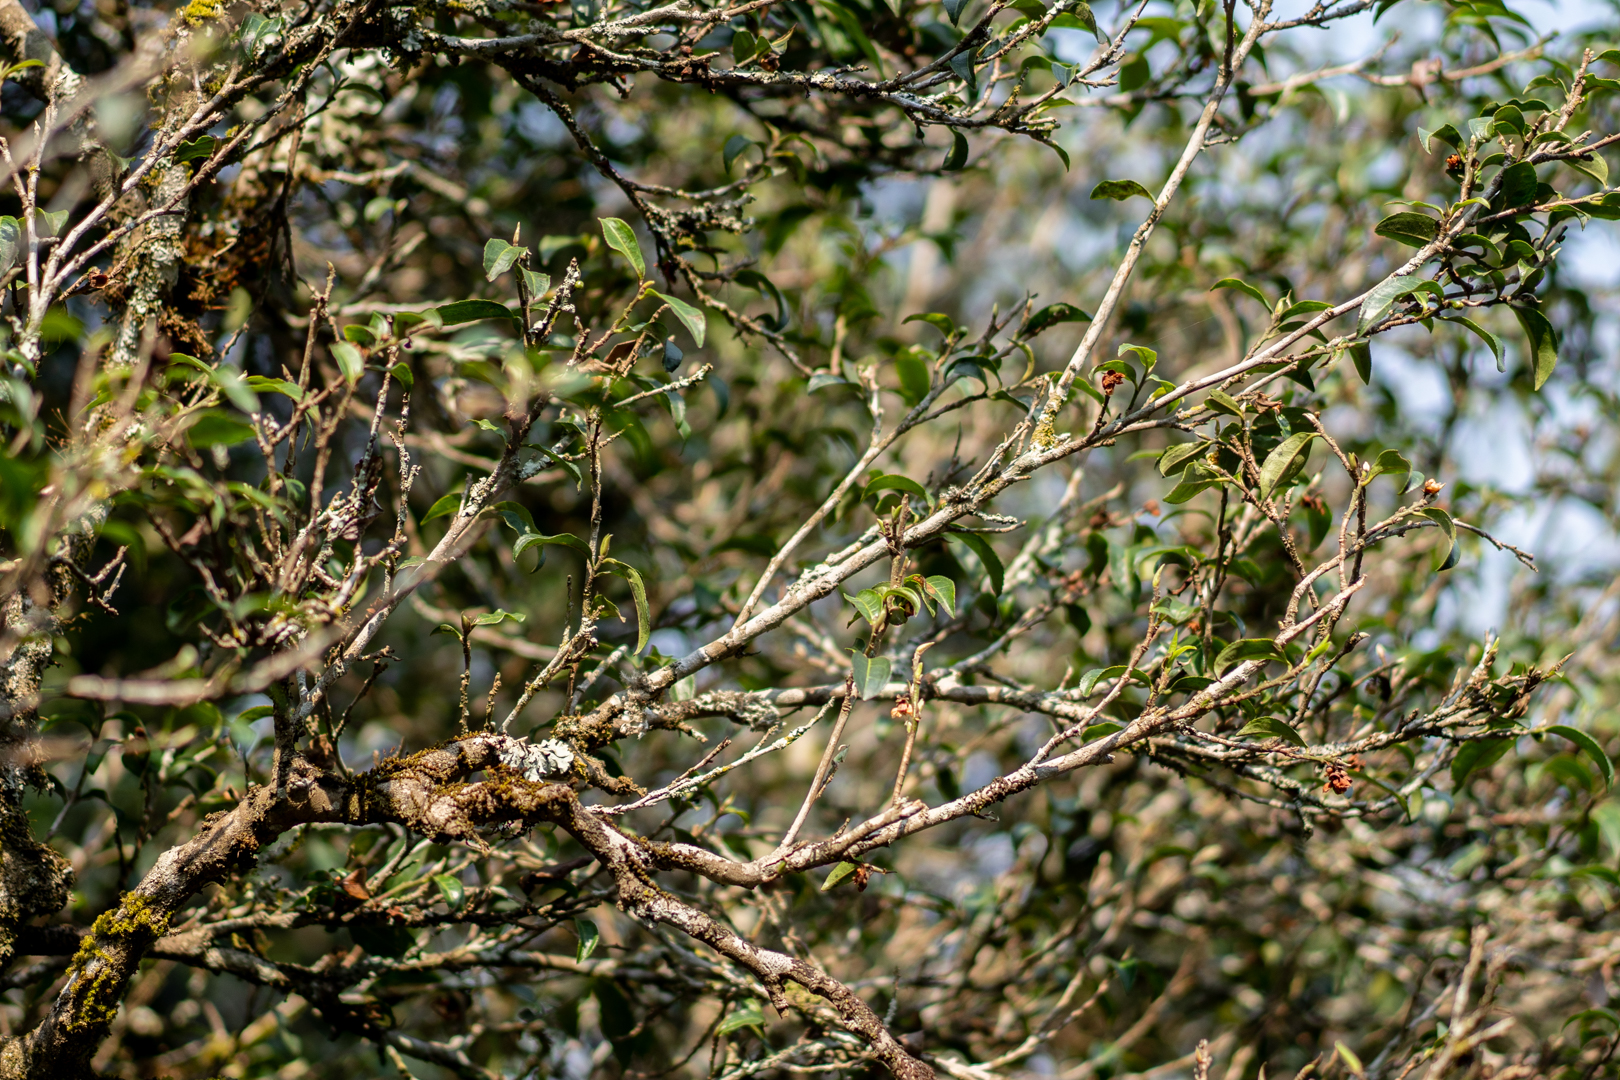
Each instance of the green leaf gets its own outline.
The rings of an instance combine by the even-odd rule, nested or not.
[[[863,490],[861,497],[863,501],[875,492],[885,490],[897,490],[919,497],[926,506],[930,501],[926,490],[917,482],[899,474],[883,474],[870,481]]]
[[[465,890],[461,880],[449,874],[438,874],[433,879],[447,907],[452,911],[459,911],[465,903]]]
[[[443,496],[434,502],[427,512],[420,520],[419,524],[425,524],[439,517],[454,514],[461,508],[463,495],[460,491]]]
[[[1182,479],[1164,497],[1166,503],[1178,505],[1186,502],[1201,492],[1213,486],[1227,482],[1219,474],[1195,461],[1188,464],[1182,473]]]
[[[523,534],[513,547],[514,558],[534,545],[547,545],[564,546],[589,558],[591,553],[588,544],[571,534],[544,535],[537,532]]]
[[[1258,288],[1240,279],[1233,277],[1227,277],[1219,280],[1211,287],[1210,291],[1226,289],[1233,289],[1251,297],[1270,310],[1271,304]]]
[[[531,298],[538,299],[542,297],[550,290],[551,282],[549,274],[531,270],[525,267],[519,267],[521,276]]]
[[[214,136],[204,135],[194,140],[182,142],[174,153],[174,159],[178,162],[188,162],[193,160],[210,158],[215,151],[218,141]]]
[[[364,360],[355,345],[346,341],[334,343],[331,347],[332,354],[337,363],[344,378],[351,385],[357,383],[364,371]]]
[[[1019,336],[1025,338],[1032,337],[1053,325],[1066,322],[1092,322],[1092,315],[1077,307],[1066,303],[1056,303],[1043,308],[1036,312],[1020,330]]]
[[[1241,738],[1257,737],[1262,738],[1279,738],[1297,747],[1305,747],[1307,743],[1294,727],[1278,718],[1267,716],[1250,721],[1238,732],[1236,737]]]
[[[1153,201],[1153,196],[1143,185],[1133,180],[1106,180],[1097,184],[1091,191],[1090,199],[1095,200],[1107,199],[1122,201],[1138,195]]]
[[[500,276],[510,270],[516,261],[529,250],[525,247],[519,247],[501,239],[489,239],[484,247],[483,264],[487,281],[493,282]]]
[[[1533,389],[1539,391],[1556,368],[1558,360],[1556,335],[1549,320],[1538,309],[1514,306],[1513,311],[1528,339],[1529,355],[1532,360],[1534,375]]]
[[[1313,432],[1299,432],[1287,438],[1268,454],[1260,470],[1259,494],[1262,499],[1268,499],[1278,487],[1299,473],[1308,461],[1311,442],[1318,436]]]
[[[1216,389],[1210,392],[1206,403],[1215,411],[1241,418],[1244,414],[1243,406],[1235,399],[1223,391]]]
[[[7,273],[15,263],[21,249],[22,237],[21,223],[13,216],[0,216],[0,275]]]
[[[1404,275],[1386,279],[1369,291],[1361,306],[1356,333],[1363,333],[1384,318],[1399,299],[1409,294],[1426,280],[1418,275]]]
[[[758,41],[752,33],[745,29],[739,29],[734,32],[731,44],[734,62],[740,65],[752,59],[758,51]]]
[[[578,941],[576,949],[576,961],[582,963],[591,956],[599,944],[601,936],[598,926],[591,920],[580,918],[575,918],[574,925]]]
[[[1434,567],[1437,572],[1451,569],[1456,563],[1456,527],[1451,517],[1445,510],[1431,507],[1420,511],[1420,515],[1437,523],[1446,538],[1446,543]]]
[[[616,559],[603,559],[602,565],[626,578],[629,583],[636,606],[638,626],[638,639],[634,654],[639,655],[646,647],[650,634],[650,611],[643,579],[637,570],[628,564]]]
[[[1224,674],[1227,669],[1240,662],[1251,660],[1280,660],[1285,658],[1273,640],[1268,638],[1250,638],[1236,641],[1225,647],[1218,655],[1214,667],[1215,672]]]
[[[1445,316],[1444,321],[1460,324],[1466,327],[1487,344],[1491,350],[1496,361],[1498,371],[1504,371],[1503,348],[1499,337],[1481,326],[1473,320],[1462,316]]]
[[[398,362],[389,368],[389,372],[395,380],[401,384],[407,392],[414,388],[414,375],[409,365],[404,362]]]
[[[1614,765],[1599,743],[1589,734],[1579,729],[1566,725],[1553,725],[1543,730],[1558,735],[1573,743],[1596,764],[1603,776],[1606,786],[1612,786],[1614,779]]]
[[[874,589],[863,589],[853,597],[843,592],[844,598],[855,606],[860,615],[874,628],[882,616],[882,596]]]
[[[1358,341],[1349,343],[1346,349],[1351,359],[1353,366],[1364,385],[1370,384],[1372,372],[1370,349],[1370,344],[1365,341]]]
[[[1360,1058],[1341,1041],[1337,1041],[1335,1046],[1336,1052],[1350,1072],[1359,1077],[1366,1074]]]
[[[1386,217],[1375,226],[1375,234],[1414,247],[1421,247],[1433,240],[1438,232],[1438,221],[1424,214],[1413,212],[1401,212]]]
[[[1453,793],[1460,793],[1469,777],[1474,773],[1488,768],[1503,756],[1517,741],[1511,736],[1473,740],[1465,743],[1459,748],[1451,766]]]
[[[890,659],[883,657],[875,657],[869,658],[859,653],[855,653],[852,658],[855,689],[861,700],[869,700],[882,691],[889,679],[892,665]]]
[[[1499,195],[1504,208],[1513,208],[1534,203],[1539,183],[1534,165],[1527,162],[1519,162],[1504,169],[1501,175],[1501,185]]]
[[[286,380],[270,378],[263,376],[248,376],[244,381],[248,387],[256,393],[273,392],[282,394],[297,402],[302,400],[302,392],[296,384]]]
[[[1450,124],[1446,124],[1432,131],[1427,131],[1420,126],[1417,130],[1418,137],[1425,153],[1433,153],[1430,140],[1439,139],[1455,149],[1460,148],[1462,139],[1456,128]]]
[[[999,596],[1002,591],[1004,582],[1004,566],[987,540],[981,535],[969,532],[949,532],[947,537],[966,546],[977,555],[989,579],[992,594]]]
[[[512,310],[505,305],[490,300],[477,299],[454,302],[434,309],[437,315],[445,326],[488,319],[510,319],[514,317]]]
[[[764,1017],[757,1001],[751,1001],[732,1012],[716,1029],[716,1036],[723,1036],[743,1028],[754,1028],[764,1031]],[[850,864],[838,864],[842,866],[851,866],[851,873],[854,869]],[[823,892],[829,886],[823,885]],[[834,873],[839,869],[835,866]]]
[[[614,217],[600,218],[601,229],[605,240],[610,248],[625,257],[640,278],[645,278],[645,261],[633,230],[624,220]]]
[[[1123,358],[1129,353],[1134,354],[1142,365],[1144,373],[1152,370],[1156,363],[1158,354],[1156,350],[1144,346],[1127,343],[1123,343],[1118,347],[1117,356]]]
[[[1388,473],[1399,474],[1403,476],[1410,473],[1412,468],[1410,462],[1396,449],[1387,449],[1381,452],[1361,481],[1364,486],[1380,475]]]
[[[902,322],[909,323],[918,321],[926,323],[940,331],[948,340],[958,332],[954,321],[947,314],[937,313],[914,313],[907,316]]]
[[[525,621],[526,615],[497,609],[490,612],[480,614],[473,621],[472,626],[496,626],[509,619],[519,623]]]
[[[822,4],[834,17],[839,27],[860,50],[872,66],[874,72],[880,79],[884,77],[884,69],[878,53],[862,25],[862,21],[855,11],[833,0],[821,0]]]
[[[722,155],[724,168],[729,176],[735,159],[752,146],[757,145],[754,141],[741,134],[735,134],[730,136],[724,145]]]
[[[1171,446],[1159,455],[1157,467],[1163,477],[1173,475],[1181,469],[1191,460],[1207,449],[1206,444],[1196,441]]]
[[[946,608],[954,617],[955,593],[955,585],[951,579],[942,575],[931,575],[925,578],[925,587],[927,592],[932,594],[938,598],[941,605]]]
[[[690,333],[697,347],[703,347],[706,334],[706,316],[704,312],[682,300],[651,289],[652,294],[667,304],[674,315]]]
[[[962,132],[952,130],[952,144],[941,164],[941,170],[946,172],[959,171],[965,168],[969,154],[969,144]]]
[[[243,442],[254,437],[255,429],[251,424],[226,412],[215,410],[209,410],[199,415],[186,431],[187,441],[193,446],[200,449],[218,445],[227,446]]]
[[[853,874],[857,868],[857,864],[846,862],[840,862],[831,870],[821,886],[821,891],[826,892],[833,888]]]

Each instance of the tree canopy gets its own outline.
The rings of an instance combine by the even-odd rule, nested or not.
[[[672,0],[0,4],[0,1077],[776,1077],[805,1074],[965,1080],[1579,1078],[1620,1071],[1620,803],[1614,785],[1620,392],[1609,149],[1620,142],[1620,24],[1550,36],[1500,0],[1141,0]]]

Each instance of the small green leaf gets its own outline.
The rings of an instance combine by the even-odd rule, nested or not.
[[[1035,313],[1019,332],[1019,336],[1023,338],[1032,337],[1053,325],[1066,322],[1092,322],[1092,315],[1077,307],[1066,303],[1056,303],[1043,308]]]
[[[337,363],[344,378],[351,385],[356,384],[364,372],[364,360],[355,345],[345,341],[334,343],[331,347],[332,354]]]
[[[855,688],[858,695],[862,700],[869,700],[881,691],[887,685],[892,667],[890,659],[883,657],[868,658],[860,653],[855,653],[852,658]]]
[[[1337,1041],[1335,1046],[1336,1052],[1350,1072],[1359,1077],[1364,1076],[1365,1071],[1360,1058],[1341,1041]]]
[[[734,134],[728,139],[723,148],[723,166],[729,176],[735,159],[752,146],[757,145],[754,141],[740,134]]]
[[[1438,232],[1438,221],[1424,214],[1413,212],[1401,212],[1386,217],[1377,224],[1374,231],[1378,235],[1412,247],[1421,247],[1433,240]]]
[[[452,911],[459,911],[465,903],[465,889],[461,880],[449,874],[440,874],[434,876],[433,880],[439,891],[447,907]]]
[[[969,144],[962,132],[953,130],[952,135],[953,142],[941,164],[941,170],[946,172],[959,171],[965,168],[969,154]]]
[[[1214,667],[1215,672],[1224,674],[1227,669],[1240,662],[1251,660],[1279,660],[1285,658],[1273,640],[1268,638],[1251,638],[1236,641],[1225,647],[1218,655]]]
[[[1297,747],[1305,747],[1307,743],[1294,727],[1278,718],[1267,716],[1250,721],[1237,734],[1237,738],[1279,738]]]
[[[575,918],[574,925],[578,941],[576,949],[576,961],[582,963],[591,956],[599,944],[601,935],[598,926],[591,920],[580,918]]]
[[[1517,741],[1512,737],[1475,739],[1465,743],[1459,748],[1451,766],[1451,776],[1454,793],[1461,793],[1468,778],[1475,772],[1487,769],[1503,756]]]
[[[670,310],[690,333],[697,347],[703,347],[706,334],[706,316],[703,312],[684,301],[652,289],[651,294],[657,297],[669,306]]]
[[[1513,311],[1528,339],[1529,353],[1533,363],[1534,379],[1533,385],[1535,390],[1539,391],[1556,368],[1558,360],[1556,335],[1550,322],[1538,309],[1513,306]]]
[[[845,599],[855,606],[861,617],[865,618],[869,625],[875,627],[882,615],[882,597],[875,589],[863,589],[854,596],[843,593]]]
[[[599,219],[604,238],[610,248],[624,256],[636,272],[639,278],[645,278],[645,261],[632,227],[621,219],[613,217]]]
[[[1444,510],[1432,507],[1420,511],[1420,515],[1434,521],[1440,528],[1447,540],[1434,568],[1437,572],[1451,569],[1456,563],[1457,552],[1456,543],[1456,528],[1451,516]]]
[[[1158,458],[1158,469],[1162,475],[1167,477],[1175,474],[1187,464],[1190,460],[1206,450],[1206,443],[1196,442],[1177,444],[1166,449]]]
[[[1134,354],[1142,365],[1144,373],[1152,370],[1156,363],[1158,355],[1156,350],[1144,346],[1127,343],[1123,343],[1118,347],[1117,356],[1123,358],[1129,353]]]
[[[508,271],[521,256],[527,253],[528,248],[515,246],[508,242],[500,239],[489,239],[484,247],[483,264],[487,281],[493,282],[500,276]]]
[[[1365,475],[1362,481],[1363,487],[1379,476],[1388,473],[1399,474],[1403,476],[1411,472],[1411,464],[1398,450],[1388,449],[1381,452]]]
[[[628,564],[616,559],[603,559],[601,565],[626,578],[629,583],[636,606],[638,625],[638,639],[634,653],[639,654],[646,648],[650,634],[650,612],[644,582],[638,570]]]
[[[927,492],[919,483],[904,476],[896,474],[883,474],[870,481],[863,490],[861,497],[863,501],[874,493],[883,490],[897,490],[920,498],[925,506],[930,502]]]
[[[1462,316],[1445,316],[1444,321],[1460,324],[1466,327],[1488,345],[1495,358],[1498,371],[1505,370],[1503,358],[1503,347],[1499,337],[1486,329],[1473,320]]]
[[[724,1036],[738,1030],[751,1027],[763,1031],[765,1019],[757,1001],[750,1001],[745,1005],[740,1007],[731,1013],[716,1029],[716,1036]]]
[[[1614,779],[1614,768],[1613,763],[1600,744],[1589,734],[1579,729],[1566,725],[1553,725],[1543,730],[1562,737],[1573,743],[1596,764],[1603,775],[1606,786],[1612,786]]]
[[[257,393],[273,392],[282,394],[297,402],[302,400],[302,392],[296,384],[286,380],[269,378],[264,376],[248,376],[244,381],[248,388]]]
[[[940,604],[954,616],[955,594],[955,585],[951,579],[942,575],[931,575],[925,578],[926,591],[938,597]]]
[[[398,362],[389,369],[390,375],[408,391],[414,388],[414,375],[408,364],[404,362]]]
[[[1228,289],[1236,290],[1258,301],[1269,311],[1272,305],[1258,288],[1240,279],[1233,277],[1227,277],[1219,280],[1213,285],[1209,291]]]
[[[1370,291],[1362,302],[1357,327],[1357,333],[1363,333],[1385,317],[1399,299],[1409,294],[1427,280],[1417,275],[1394,276],[1381,282]]]
[[[1299,473],[1308,461],[1311,443],[1317,436],[1315,432],[1299,432],[1287,438],[1268,455],[1260,470],[1259,493],[1261,499],[1268,499],[1278,487]]]
[[[488,300],[477,299],[454,302],[434,309],[443,326],[453,325],[480,320],[501,318],[510,319],[515,315],[510,308],[502,304]]]
[[[531,270],[526,267],[518,267],[526,288],[531,298],[536,299],[542,298],[550,289],[551,281],[549,274]]]
[[[521,623],[527,618],[522,614],[496,609],[496,610],[478,615],[473,621],[472,626],[496,626],[508,619]]]
[[[200,449],[216,446],[228,446],[243,442],[254,437],[255,431],[253,425],[227,412],[211,410],[199,415],[185,432],[187,441],[193,446]]]
[[[462,492],[455,492],[444,496],[434,502],[427,512],[420,520],[419,524],[425,524],[439,517],[455,514],[460,508],[463,496]]]
[[[1138,195],[1153,201],[1153,196],[1143,185],[1133,180],[1106,180],[1097,184],[1092,190],[1090,196],[1092,200],[1108,199],[1122,201]]]
[[[1002,591],[1004,582],[1004,568],[1001,561],[987,540],[979,534],[968,532],[949,532],[947,537],[966,546],[977,555],[989,579],[992,594],[999,596]]]
[[[821,886],[821,891],[825,892],[835,887],[854,873],[857,868],[857,864],[846,862],[840,862],[831,870]]]

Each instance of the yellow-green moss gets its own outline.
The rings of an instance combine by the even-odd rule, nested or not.
[[[82,978],[93,961],[100,961],[100,967],[80,993],[81,1005],[68,1022],[68,1031],[80,1031],[110,1023],[122,1001],[125,978],[117,972],[117,959],[105,949],[114,939],[150,943],[169,931],[169,917],[154,910],[146,896],[136,893],[126,893],[117,908],[105,912],[97,918],[71,961],[70,971],[75,981]]]
[[[224,6],[222,0],[191,0],[183,10],[183,15],[189,25],[197,26],[206,21],[218,18]]]

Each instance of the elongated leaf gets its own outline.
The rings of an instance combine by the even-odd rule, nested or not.
[[[1528,353],[1533,365],[1534,377],[1533,388],[1539,391],[1553,372],[1558,362],[1556,335],[1550,322],[1539,310],[1514,306],[1513,310],[1527,336],[1529,347]]]
[[[1152,194],[1139,182],[1132,180],[1106,180],[1097,184],[1090,193],[1090,199],[1095,200],[1107,199],[1121,201],[1138,196],[1154,201]]]
[[[966,167],[970,149],[968,141],[963,133],[952,130],[952,144],[941,164],[941,170],[946,172],[959,171]]]
[[[1455,566],[1457,553],[1455,524],[1450,516],[1445,510],[1432,507],[1420,511],[1421,515],[1435,521],[1447,540],[1434,567],[1437,572],[1450,569]]]
[[[863,589],[854,596],[844,593],[844,598],[852,604],[863,618],[874,628],[882,615],[882,597],[875,589]]]
[[[574,924],[577,937],[576,960],[582,962],[589,958],[598,946],[601,936],[598,926],[591,920],[576,917]]]
[[[1237,738],[1279,738],[1295,746],[1304,747],[1308,744],[1295,728],[1281,719],[1267,716],[1258,718],[1247,723],[1237,734]]]
[[[637,612],[638,638],[634,654],[640,654],[646,647],[650,634],[650,613],[647,596],[643,580],[639,572],[628,564],[616,559],[603,559],[602,566],[626,578],[631,588]]]
[[[1419,275],[1405,275],[1390,278],[1380,283],[1369,292],[1361,305],[1356,332],[1362,333],[1382,320],[1400,299],[1409,294],[1426,280]]]
[[[929,502],[927,491],[919,483],[904,476],[896,474],[884,474],[873,479],[864,488],[861,497],[863,501],[875,492],[886,490],[898,490],[916,496],[922,500],[925,505]]]
[[[1004,568],[1001,561],[985,538],[978,534],[966,532],[954,532],[946,534],[949,538],[965,545],[977,555],[988,576],[992,594],[998,595],[1002,592],[1004,581]]]
[[[1459,748],[1451,766],[1453,793],[1461,793],[1469,777],[1474,773],[1488,768],[1503,756],[1513,746],[1515,739],[1510,737],[1476,739],[1465,743]]]
[[[1509,208],[1522,206],[1534,202],[1538,186],[1538,181],[1535,166],[1527,162],[1519,162],[1504,169],[1501,176],[1500,196],[1504,207]]]
[[[821,886],[821,891],[828,891],[852,875],[857,868],[856,864],[848,862],[840,862],[831,870]]]
[[[1201,492],[1211,487],[1225,482],[1221,476],[1195,461],[1188,464],[1182,473],[1182,479],[1164,497],[1166,502],[1177,505],[1187,502]]]
[[[21,249],[22,237],[21,225],[17,218],[9,216],[0,216],[0,276],[11,270]]]
[[[883,657],[868,658],[857,652],[852,659],[855,688],[858,695],[862,700],[869,700],[882,691],[889,679],[892,666],[890,659]]]
[[[502,318],[509,319],[513,317],[513,312],[505,305],[493,301],[480,299],[454,302],[434,309],[445,326],[487,319]]]
[[[1585,731],[1566,725],[1554,725],[1544,730],[1562,737],[1573,743],[1596,764],[1603,776],[1606,786],[1612,786],[1614,779],[1614,767],[1612,761],[1597,741]]]
[[[954,616],[955,594],[955,585],[951,579],[942,575],[930,575],[925,580],[927,591],[938,597],[940,604]]]
[[[357,347],[346,341],[333,343],[331,351],[345,380],[351,385],[355,384],[364,373],[364,361]]]
[[[1311,442],[1318,436],[1313,432],[1299,432],[1287,438],[1268,455],[1261,467],[1259,486],[1259,494],[1262,499],[1270,498],[1279,485],[1300,472],[1308,460]]]
[[[433,880],[439,891],[447,907],[452,911],[459,911],[465,903],[465,890],[461,880],[449,874],[440,874],[434,876]]]
[[[545,535],[536,531],[526,533],[519,537],[513,548],[514,558],[533,546],[540,545],[548,545],[563,546],[580,553],[588,558],[590,554],[589,546],[585,542],[570,534]]]
[[[1283,655],[1271,638],[1252,638],[1238,640],[1225,647],[1217,657],[1214,667],[1218,673],[1222,673],[1235,664],[1249,660],[1264,660],[1283,659]]]
[[[1258,288],[1240,279],[1233,277],[1227,277],[1219,280],[1213,285],[1209,291],[1228,289],[1236,290],[1258,301],[1269,310],[1272,304]]]
[[[500,239],[489,239],[486,244],[483,256],[483,264],[487,281],[492,282],[511,268],[518,258],[527,253],[527,248],[515,246],[508,242]]]
[[[463,496],[462,492],[455,492],[444,496],[434,502],[427,512],[420,520],[420,524],[425,524],[439,517],[454,514],[460,509]]]
[[[1462,316],[1447,316],[1444,321],[1455,323],[1466,327],[1488,345],[1495,358],[1498,371],[1504,371],[1503,348],[1499,337],[1481,326],[1473,320]]]
[[[624,256],[636,272],[639,278],[645,278],[645,261],[632,227],[621,219],[614,217],[607,217],[600,219],[604,239],[610,248]]]
[[[1401,212],[1386,217],[1377,224],[1374,231],[1379,236],[1395,240],[1408,246],[1421,247],[1434,239],[1438,232],[1438,221],[1430,216],[1415,212]]]
[[[1067,303],[1056,303],[1041,309],[1035,313],[1019,332],[1021,337],[1032,337],[1053,325],[1065,322],[1092,322],[1092,316],[1083,310]]]
[[[716,1036],[723,1036],[738,1030],[751,1027],[764,1031],[764,1017],[758,1003],[752,1000],[730,1014],[716,1029]],[[851,866],[851,873],[854,867],[850,864],[838,864],[842,866]],[[823,891],[830,886],[824,885]],[[839,868],[835,866],[834,873]]]
[[[678,298],[653,290],[652,294],[668,305],[672,313],[690,333],[697,347],[703,347],[706,335],[706,316],[703,311]]]
[[[1168,448],[1158,458],[1158,469],[1163,476],[1170,476],[1185,467],[1188,462],[1207,449],[1207,445],[1199,441],[1174,445]]]

